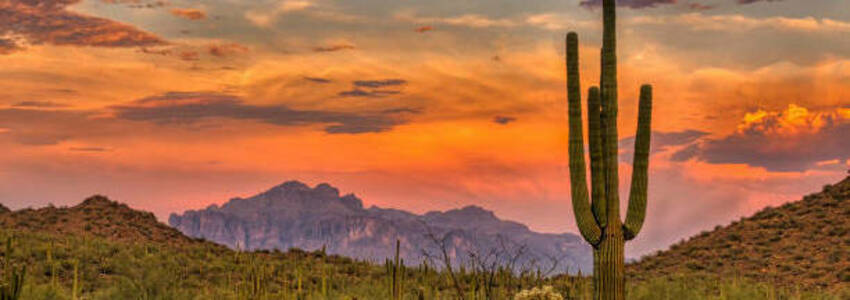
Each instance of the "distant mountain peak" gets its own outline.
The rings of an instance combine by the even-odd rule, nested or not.
[[[492,211],[487,210],[480,206],[476,205],[469,205],[459,208],[450,209],[445,211],[430,211],[425,214],[428,215],[436,215],[455,214],[459,214],[482,215],[493,215]]]
[[[338,189],[326,183],[321,183],[312,188],[303,182],[292,180],[283,183],[254,196],[246,198],[236,197],[219,206],[210,205],[206,209],[198,211],[214,211],[237,215],[241,217],[247,217],[258,214],[299,214],[307,212],[318,213],[335,213],[342,214],[363,211],[362,201],[352,193],[341,197]],[[174,213],[169,219],[180,219]]]
[[[496,218],[496,217],[493,211],[487,210],[482,207],[475,205],[469,205],[460,209],[450,210],[446,212],[447,214],[452,213],[457,213],[464,216],[472,216],[487,217]]]
[[[295,180],[287,181],[270,189],[262,194],[276,194],[299,193],[313,193],[323,199],[328,198],[339,198],[340,194],[339,190],[327,183],[321,183],[312,188],[306,184]]]
[[[324,192],[331,193],[337,195],[339,195],[339,190],[336,188],[327,183],[322,183],[317,185],[314,189],[314,190]]]
[[[510,245],[528,245],[528,263],[539,262],[548,257],[564,257],[560,271],[591,270],[590,249],[577,236],[569,234],[560,235],[536,233],[519,223],[500,219],[491,211],[475,205],[471,205],[442,212],[434,211],[421,215],[398,209],[375,207],[364,209],[361,200],[352,193],[341,196],[338,189],[324,182],[312,187],[298,181],[288,181],[267,191],[251,197],[233,199],[220,207],[174,214],[169,219],[170,224],[189,236],[201,238],[244,249],[276,249],[285,250],[293,247],[310,250],[326,247],[328,253],[378,261],[391,256],[395,240],[401,240],[401,254],[405,261],[413,264],[424,259],[423,250],[434,245],[428,234],[452,235],[452,253],[460,260],[468,258],[470,253],[500,249],[506,237],[511,241]]]
[[[299,181],[294,180],[290,180],[276,186],[268,190],[266,193],[272,192],[287,191],[306,191],[312,189],[308,185]]]

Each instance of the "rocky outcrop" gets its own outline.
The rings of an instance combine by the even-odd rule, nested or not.
[[[320,184],[313,188],[297,181],[289,181],[250,198],[235,198],[219,207],[214,205],[202,210],[192,210],[170,216],[169,223],[188,236],[206,239],[239,249],[281,249],[298,248],[309,250],[325,248],[327,253],[380,262],[394,254],[394,246],[397,239],[401,241],[401,255],[407,264],[417,264],[427,259],[428,254],[439,254],[443,244],[455,263],[473,263],[473,255],[479,260],[497,260],[502,265],[513,264],[514,269],[551,269],[555,272],[589,272],[592,265],[590,249],[584,245],[578,236],[570,234],[546,234],[533,232],[523,224],[499,219],[491,211],[475,206],[441,212],[431,212],[421,215],[399,210],[374,207],[364,209],[361,200],[352,194],[341,195],[337,189],[327,184]]]

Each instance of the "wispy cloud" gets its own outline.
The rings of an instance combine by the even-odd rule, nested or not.
[[[226,43],[214,43],[207,46],[207,52],[211,55],[217,57],[227,57],[245,53],[246,53],[250,50],[248,48],[240,44],[232,42]]]
[[[314,0],[286,0],[279,2],[272,7],[268,7],[264,9],[251,10],[244,13],[244,17],[255,26],[262,28],[268,28],[279,18],[285,15],[298,14],[308,16],[312,18],[329,21],[340,22],[355,22],[364,20],[360,16],[348,14],[339,10],[335,5],[326,2]]]
[[[166,7],[164,6],[169,6],[169,2],[165,0],[99,0],[102,2],[112,4],[122,4],[127,6],[127,7],[140,9],[144,8],[148,9]]]
[[[185,51],[181,51],[178,56],[181,60],[188,61],[196,61],[200,59],[200,55],[201,54],[196,51],[191,50],[187,50]]]
[[[386,79],[382,80],[358,80],[353,82],[353,86],[373,88],[378,88],[392,86],[396,86],[403,85],[407,83],[407,81],[402,79]]]
[[[386,96],[400,94],[402,91],[392,90],[367,90],[355,88],[355,89],[339,92],[338,95],[344,97],[384,97]]]
[[[427,25],[425,26],[420,26],[415,28],[414,31],[418,33],[423,33],[428,32],[434,30],[434,27],[432,26]]]
[[[304,76],[303,79],[311,82],[323,84],[330,83],[332,82],[332,80],[324,78],[316,77]]]
[[[673,4],[677,3],[677,0],[621,0],[617,1],[617,5],[635,9],[652,8],[658,5],[669,4]],[[585,0],[579,3],[581,6],[592,7],[601,7],[602,3],[602,0]]]
[[[689,9],[699,11],[709,10],[714,8],[717,6],[713,5],[710,5],[698,3],[689,3],[688,6]]]
[[[680,153],[689,151],[687,149],[695,145],[701,139],[709,135],[709,133],[703,131],[690,129],[679,131],[653,131],[651,135],[651,150],[652,154],[670,151],[679,151],[672,155],[676,157]],[[631,163],[633,159],[635,136],[630,136],[620,140],[619,145],[620,151],[619,156],[621,161]]]
[[[673,24],[697,30],[716,31],[743,31],[757,29],[770,29],[786,31],[817,32],[835,33],[840,32],[850,32],[850,23],[832,19],[808,17],[800,18],[778,17],[759,18],[742,15],[707,15],[700,13],[689,13],[681,15],[640,16],[629,19],[625,22],[635,25],[658,25],[669,26]]]
[[[75,147],[67,148],[71,151],[76,152],[92,152],[96,153],[107,152],[113,151],[112,150],[108,148],[100,147],[89,146],[87,147]]]
[[[62,108],[69,107],[69,105],[61,103],[51,102],[53,101],[24,101],[13,104],[12,107],[23,108]]]
[[[351,50],[356,49],[356,46],[352,44],[346,43],[342,43],[340,44],[327,45],[321,46],[317,46],[312,49],[315,52],[334,52],[346,50]]]
[[[254,10],[245,12],[244,17],[258,27],[269,27],[273,21],[280,16],[283,15],[294,12],[302,11],[316,6],[318,4],[314,1],[306,0],[289,0],[285,1],[281,1],[275,6],[269,9],[263,10]]]
[[[737,3],[742,4],[750,4],[760,2],[779,2],[783,0],[737,0]]]
[[[403,86],[407,84],[407,81],[403,79],[383,79],[381,80],[356,80],[352,82],[353,88],[350,90],[339,92],[338,95],[344,97],[372,97],[376,98],[399,94],[402,92],[399,90],[388,90],[383,88]]]
[[[403,12],[395,14],[395,19],[412,23],[427,24],[443,24],[478,28],[497,27],[513,27],[519,25],[518,20],[501,18],[503,19],[492,18],[477,14],[466,14],[458,16],[446,17],[427,17],[417,16],[411,12]]]
[[[478,14],[467,14],[456,16],[436,17],[438,16],[419,16],[410,11],[395,13],[395,20],[417,24],[440,24],[463,27],[478,28],[511,28],[524,26],[538,28],[553,31],[562,30],[566,28],[573,28],[579,26],[583,27],[592,26],[591,23],[584,21],[579,21],[561,14],[548,13],[526,14],[504,18],[496,18]],[[433,29],[432,25],[424,25],[417,28],[416,32],[425,32]]]
[[[174,8],[170,11],[171,14],[176,16],[182,18],[195,21],[198,20],[202,20],[207,18],[207,15],[205,11],[200,9],[186,8]]]
[[[518,120],[514,117],[506,116],[497,116],[493,118],[493,122],[502,125],[506,125],[513,122],[517,121]]]

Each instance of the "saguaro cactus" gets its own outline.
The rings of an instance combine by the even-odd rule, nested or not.
[[[390,288],[390,294],[394,300],[404,298],[404,281],[405,273],[404,260],[400,258],[400,240],[397,240],[395,251],[395,260],[386,259],[385,267],[386,267],[388,275],[388,280]]]
[[[620,300],[625,298],[624,243],[634,238],[640,230],[645,220],[651,124],[652,86],[642,85],[640,92],[638,124],[635,145],[632,180],[626,222],[622,222],[620,217],[618,161],[618,138],[617,123],[618,105],[616,39],[616,0],[603,0],[604,29],[601,62],[601,85],[588,90],[588,148],[590,152],[591,186],[590,201],[588,197],[582,122],[581,95],[578,60],[578,36],[573,31],[567,35],[566,45],[569,133],[570,178],[574,213],[581,235],[593,247],[594,261],[594,299]]]
[[[15,248],[12,245],[12,239],[11,237],[7,239],[5,251],[2,258],[3,258],[2,263],[4,270],[2,281],[0,281],[0,300],[16,300],[21,298],[21,293],[23,289],[23,282],[26,275],[26,265],[19,269],[12,262],[12,253]]]

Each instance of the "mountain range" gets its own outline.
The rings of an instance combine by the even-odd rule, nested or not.
[[[336,254],[369,261],[381,261],[394,255],[397,240],[401,257],[409,266],[424,262],[434,266],[444,266],[446,256],[455,264],[468,265],[496,265],[507,266],[517,272],[541,270],[550,274],[581,271],[586,274],[592,270],[592,257],[590,248],[579,236],[567,233],[561,234],[538,233],[519,223],[500,219],[491,212],[475,205],[447,211],[433,211],[421,215],[401,210],[375,207],[364,208],[361,199],[352,194],[340,195],[339,190],[324,182],[312,188],[300,182],[289,181],[249,198],[235,198],[220,206],[213,205],[201,210],[190,210],[180,214],[171,214],[168,223],[189,237],[205,239],[234,248],[247,250],[300,248],[306,250],[324,249],[330,254]]]

